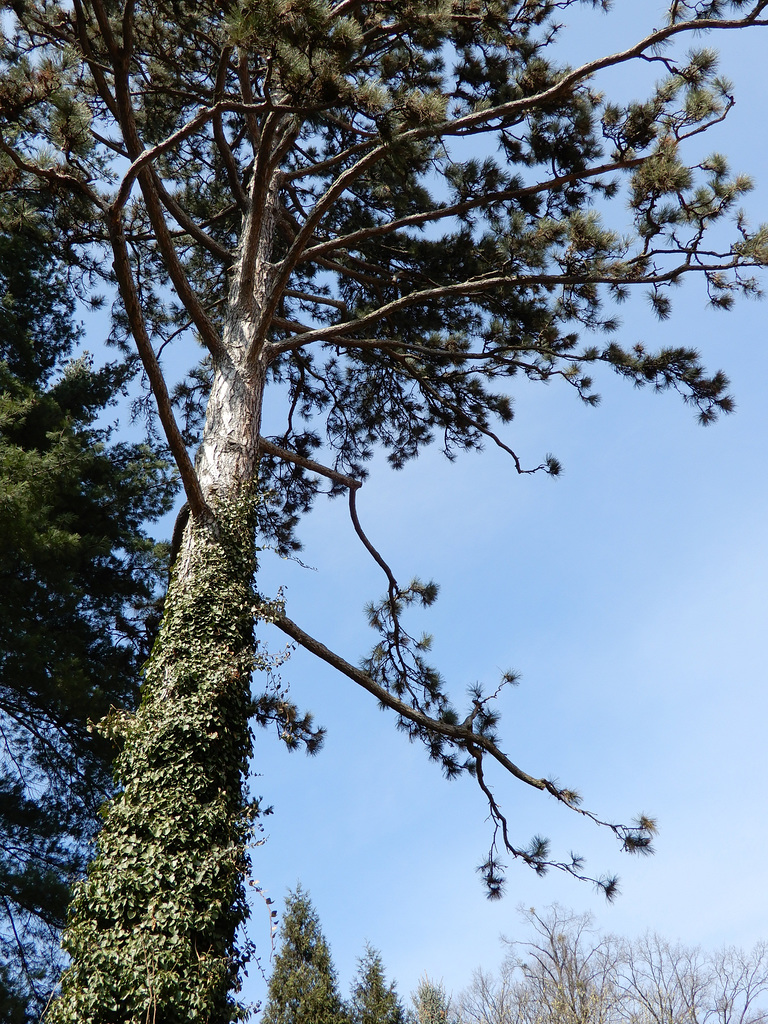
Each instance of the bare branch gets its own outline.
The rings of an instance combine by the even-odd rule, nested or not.
[[[395,604],[399,587],[390,567],[370,541],[361,526],[356,508],[356,497],[354,489],[349,491],[349,510],[354,529],[364,546],[384,572],[388,580],[390,608],[397,627],[397,617],[395,613]]]
[[[303,456],[280,447],[263,437],[259,437],[259,444],[260,450],[276,458],[296,464],[312,472],[325,477],[349,489],[352,495],[361,486],[362,482],[316,462]]]
[[[174,416],[163,372],[153,350],[145,322],[133,275],[121,218],[110,214],[107,219],[114,256],[114,268],[131,331],[157,404],[159,417],[179,472],[192,515],[198,519],[210,514],[198,479]]]
[[[474,743],[488,753],[512,775],[520,781],[538,790],[547,792],[564,802],[552,782],[546,779],[533,777],[518,767],[489,740],[463,725],[454,725],[439,719],[434,719],[399,699],[377,683],[371,676],[349,663],[303,630],[287,616],[283,615],[274,620],[274,624],[303,647],[345,675],[379,700],[382,704],[421,728],[444,736],[464,749],[468,743]]]

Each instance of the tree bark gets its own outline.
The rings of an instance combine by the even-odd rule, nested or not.
[[[251,745],[251,675],[255,667],[254,623],[258,600],[254,589],[256,509],[254,488],[264,377],[262,365],[246,367],[251,319],[243,316],[234,283],[222,355],[217,362],[196,469],[208,511],[189,518],[172,571],[161,630],[146,668],[141,706],[133,717],[117,710],[98,726],[121,746],[115,767],[121,791],[106,809],[97,852],[86,879],[77,886],[63,943],[73,962],[63,976],[61,992],[45,1018],[53,1024],[225,1024],[244,1015],[234,998],[245,956],[238,948],[236,932],[249,913],[244,888],[251,823],[259,809],[247,801],[245,789]]]

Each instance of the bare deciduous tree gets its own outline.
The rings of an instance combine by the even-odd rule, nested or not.
[[[732,947],[709,953],[650,933],[631,941],[596,932],[591,915],[575,915],[555,905],[544,915],[530,909],[521,913],[532,929],[532,938],[522,941],[504,940],[508,951],[497,974],[479,969],[456,1003],[463,1024],[716,1024],[764,1024],[768,1019],[768,945],[759,942],[750,952]]]

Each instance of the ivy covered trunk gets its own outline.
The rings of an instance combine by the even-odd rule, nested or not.
[[[122,790],[106,811],[97,854],[88,875],[76,890],[64,943],[73,960],[62,981],[62,992],[45,1018],[53,1024],[162,1024],[223,1024],[243,1015],[234,998],[243,958],[235,934],[248,913],[244,885],[251,820],[257,811],[244,796],[250,750],[251,676],[254,666],[255,499],[252,485],[258,452],[258,429],[263,377],[246,375],[236,342],[217,368],[196,470],[210,511],[190,518],[172,572],[161,629],[146,669],[142,703],[135,717],[117,712],[101,725],[122,748],[115,765]]]

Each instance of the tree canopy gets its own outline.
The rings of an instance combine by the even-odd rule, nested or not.
[[[503,939],[506,951],[499,973],[478,969],[468,989],[458,996],[459,1017],[463,1024],[613,1024],[641,1020],[662,1024],[685,1020],[698,1024],[709,1021],[763,1024],[768,1015],[765,1003],[768,992],[768,949],[763,941],[748,951],[730,947],[709,951],[673,942],[651,932],[634,939],[596,932],[591,915],[577,915],[555,904],[542,913],[532,908],[519,914],[527,923],[525,939]]]
[[[316,749],[322,736],[269,676],[269,659],[254,650],[254,621],[269,622],[372,694],[450,777],[470,772],[488,803],[493,832],[482,871],[490,895],[501,894],[505,858],[519,859],[540,873],[555,867],[616,894],[615,877],[589,874],[578,855],[557,856],[539,835],[528,843],[513,836],[488,772],[490,765],[612,832],[626,852],[648,852],[656,825],[646,816],[618,825],[583,807],[576,791],[520,768],[500,744],[495,685],[473,689],[466,709],[455,709],[442,676],[428,661],[429,639],[408,633],[406,609],[436,600],[435,583],[400,583],[361,525],[355,498],[377,449],[397,468],[434,442],[450,457],[492,443],[508,454],[515,472],[559,472],[554,456],[528,466],[512,445],[513,385],[562,380],[587,404],[597,402],[592,373],[603,365],[637,385],[677,391],[705,423],[733,407],[724,373],[706,371],[693,347],[623,346],[612,309],[633,289],[644,289],[660,318],[669,315],[671,288],[687,276],[701,280],[716,308],[758,290],[753,271],[768,262],[768,229],[751,228],[739,205],[752,184],[719,154],[688,161],[685,145],[727,117],[735,99],[709,46],[683,52],[682,40],[768,25],[768,0],[673,0],[663,23],[631,47],[575,68],[557,61],[557,17],[580,0],[204,0],[15,2],[1,27],[0,176],[7,195],[44,199],[59,255],[83,299],[96,287],[117,287],[112,340],[139,358],[187,499],[164,617],[138,712],[112,715],[102,729],[122,746],[117,769],[123,787],[105,818],[98,856],[76,898],[66,941],[72,960],[53,1021],[136,1019],[161,1011],[166,1020],[232,1020],[239,964],[235,935],[243,919],[248,822],[254,817],[241,787],[250,747],[249,721],[275,722],[286,744]],[[299,521],[322,492],[347,496],[352,529],[384,573],[385,594],[368,612],[380,639],[361,667],[323,645],[255,588],[254,542],[294,552]],[[659,76],[647,95],[623,105],[597,91],[600,71],[635,64],[650,65]],[[187,336],[203,346],[180,384],[167,372],[168,356]]]

